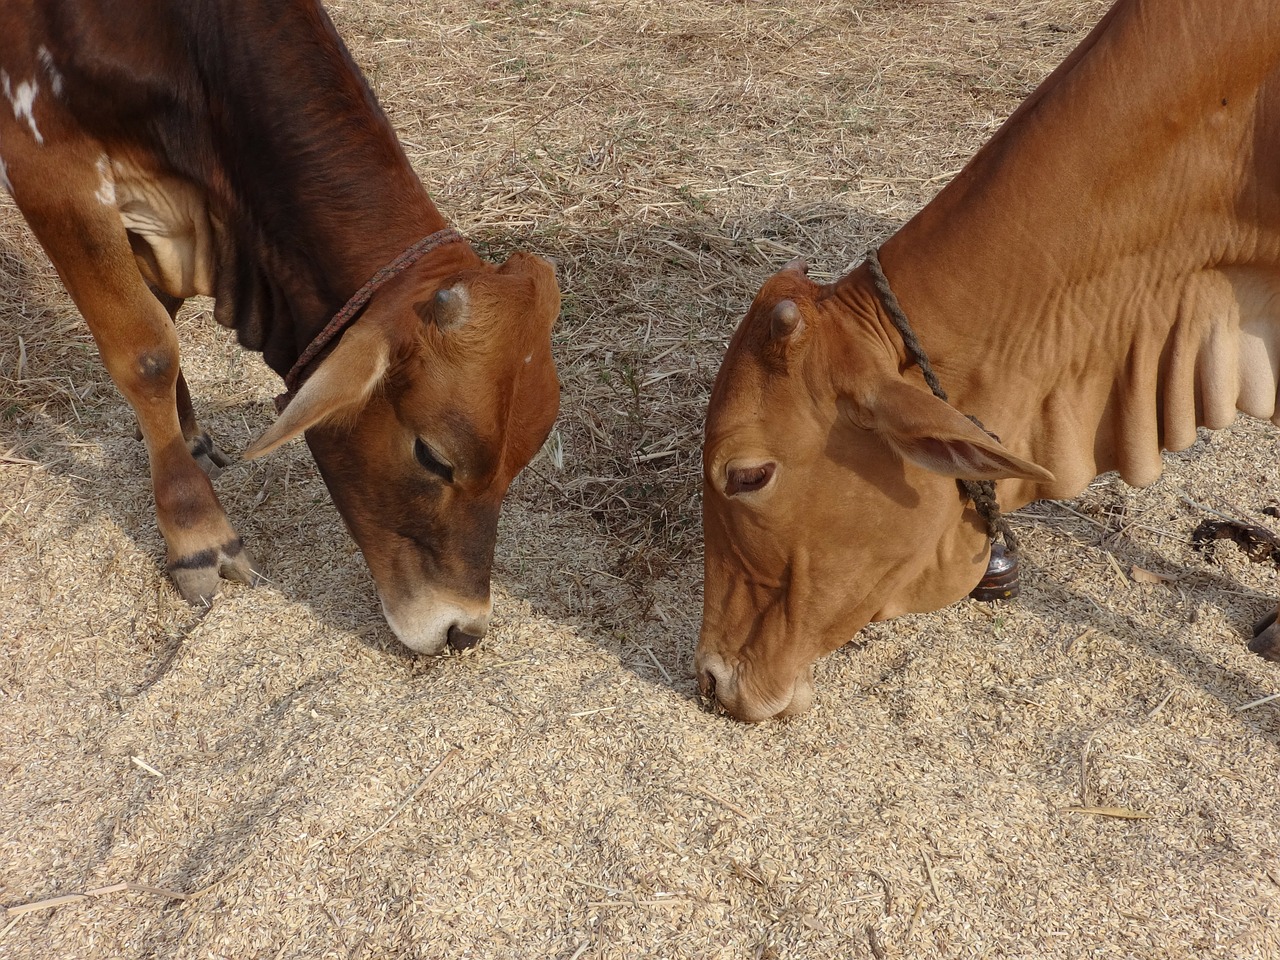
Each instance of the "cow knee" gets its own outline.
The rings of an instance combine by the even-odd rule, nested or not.
[[[178,375],[179,359],[176,347],[167,343],[138,350],[133,348],[122,351],[114,357],[103,351],[103,357],[113,378],[125,396],[136,405],[136,401],[157,399],[171,393]]]
[[[166,348],[161,348],[142,352],[136,359],[136,375],[142,384],[148,386],[166,386],[175,379],[178,359],[176,352]]]

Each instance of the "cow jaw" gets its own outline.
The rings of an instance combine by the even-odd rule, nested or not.
[[[866,511],[878,521],[869,525],[812,495],[782,498],[804,506],[792,512],[784,501],[769,506],[786,514],[772,530],[786,531],[788,554],[760,557],[741,524],[730,525],[723,513],[724,504],[709,496],[703,504],[706,539],[703,622],[694,664],[701,694],[745,723],[797,715],[811,708],[815,695],[813,668],[815,661],[851,641],[868,622],[936,609],[966,597],[985,571],[990,546],[975,512],[965,506],[953,481],[937,476],[920,482],[922,508],[915,513],[883,500]],[[761,542],[780,538],[766,531],[753,531]],[[926,525],[912,522],[927,515]]]

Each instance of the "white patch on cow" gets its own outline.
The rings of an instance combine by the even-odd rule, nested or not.
[[[37,54],[39,60],[44,67],[49,78],[52,91],[55,97],[61,97],[64,87],[64,81],[60,72],[57,68],[50,52],[45,46],[41,45],[38,49]]]
[[[100,177],[100,185],[94,196],[104,205],[116,206],[116,187],[108,157],[104,155],[97,160],[96,167]]]
[[[20,82],[15,89],[7,72],[0,70],[0,85],[13,108],[15,117],[20,120],[25,118],[37,143],[43,145],[44,139],[37,126],[34,115],[34,103],[39,90],[36,80]]]
[[[524,359],[524,364],[528,364],[531,362],[532,358],[532,354],[528,354]]]

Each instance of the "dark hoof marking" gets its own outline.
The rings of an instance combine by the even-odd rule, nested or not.
[[[214,567],[218,559],[218,550],[211,548],[168,561],[168,569],[170,573],[174,573],[186,570],[195,570]]]
[[[219,547],[203,550],[169,561],[168,571],[183,598],[193,604],[207,606],[219,590],[221,578],[251,586],[266,581],[260,569],[244,549],[241,539],[237,537]]]

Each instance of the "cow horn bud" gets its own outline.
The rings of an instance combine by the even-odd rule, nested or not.
[[[771,337],[776,340],[795,337],[803,330],[804,323],[802,314],[795,302],[787,299],[776,304],[771,313]]]
[[[786,263],[782,269],[785,271],[797,271],[806,277],[808,274],[808,265],[806,259],[797,257]]]
[[[415,309],[424,322],[434,322],[439,329],[446,330],[459,326],[465,322],[468,314],[469,300],[465,288],[461,286],[439,290],[431,300],[417,304]]]

